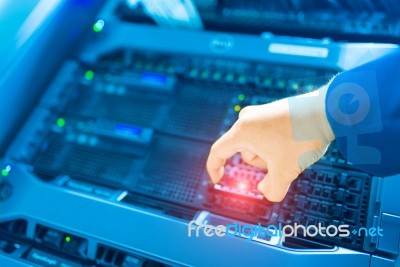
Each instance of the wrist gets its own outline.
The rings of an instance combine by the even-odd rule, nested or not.
[[[326,101],[327,92],[329,88],[329,84],[327,84],[318,89],[318,95],[315,99],[314,109],[313,109],[312,113],[315,117],[316,125],[319,129],[317,130],[322,134],[322,138],[327,142],[332,142],[335,138],[333,131],[330,124],[327,116]]]
[[[316,140],[321,140],[324,145],[334,140],[334,135],[327,117],[325,100],[329,86],[325,85],[319,89],[309,93],[288,98],[288,105],[293,139],[298,142]]]
[[[315,91],[305,94],[288,98],[289,113],[290,117],[292,135],[293,139],[297,144],[297,148],[299,152],[300,156],[298,163],[299,167],[303,170],[318,160],[326,151],[329,146],[330,142],[334,140],[334,135],[327,117],[325,101],[329,85],[326,85]]]

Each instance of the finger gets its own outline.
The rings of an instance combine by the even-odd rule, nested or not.
[[[245,107],[240,110],[238,118],[240,119],[247,114],[248,114],[253,107],[254,106],[247,106]]]
[[[296,177],[292,178],[277,175],[273,175],[273,174],[269,172],[265,177],[258,185],[258,189],[269,201],[274,202],[280,202],[283,200],[287,193],[289,189],[291,183]]]
[[[252,152],[248,151],[242,151],[241,154],[242,160],[246,163],[250,165],[254,166],[258,168],[267,169],[267,165],[265,161]]]
[[[218,183],[222,177],[224,172],[224,166],[227,159],[231,157],[238,152],[239,152],[239,148],[237,146],[237,142],[234,138],[231,130],[230,130],[217,140],[213,145],[210,151],[207,161],[207,170],[211,179],[213,183]]]

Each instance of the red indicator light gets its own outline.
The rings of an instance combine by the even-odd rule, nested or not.
[[[239,182],[237,185],[237,187],[240,191],[244,191],[247,190],[248,186],[247,183],[243,182]]]

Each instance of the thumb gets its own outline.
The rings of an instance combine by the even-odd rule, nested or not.
[[[269,201],[274,202],[280,202],[283,200],[287,193],[289,189],[291,183],[296,177],[291,178],[280,175],[275,175],[272,173],[270,171],[258,185],[257,187],[258,189]]]

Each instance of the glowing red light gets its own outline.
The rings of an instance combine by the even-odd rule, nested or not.
[[[248,186],[247,183],[243,182],[239,182],[237,185],[238,189],[242,191],[245,191],[246,190]]]

